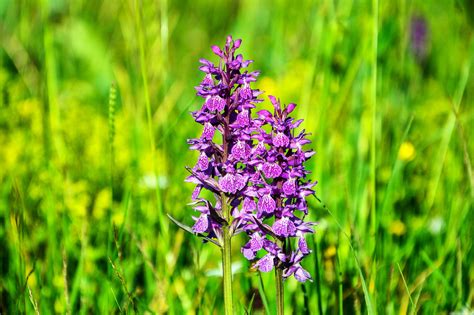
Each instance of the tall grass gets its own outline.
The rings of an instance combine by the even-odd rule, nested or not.
[[[198,58],[212,58],[208,46],[221,43],[227,34],[244,39],[243,53],[256,61],[254,68],[262,71],[259,88],[281,96],[283,103],[296,102],[317,153],[310,163],[311,178],[319,181],[316,199],[310,201],[310,219],[319,222],[313,242],[313,257],[303,266],[312,273],[314,282],[303,287],[292,279],[285,282],[285,313],[393,314],[398,313],[438,314],[473,309],[474,283],[472,168],[474,123],[473,34],[474,17],[470,1],[359,1],[303,0],[296,4],[286,1],[154,1],[150,0],[78,1],[0,1],[0,244],[0,313],[123,313],[215,314],[223,311],[218,248],[204,244],[168,223],[165,212],[189,225],[193,211],[187,206],[193,186],[182,183],[187,174],[183,165],[191,165],[197,156],[187,148],[186,139],[200,134],[188,113],[201,106],[192,87],[199,82]],[[275,302],[273,274],[258,274],[244,261],[233,264],[234,298],[237,312],[258,314],[273,313]],[[410,32],[413,16],[427,21],[427,55],[420,59],[413,53]],[[238,243],[245,239],[236,236],[232,255],[239,258]]]

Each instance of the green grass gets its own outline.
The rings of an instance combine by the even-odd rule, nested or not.
[[[193,186],[182,182],[187,175],[184,166],[194,164],[197,156],[187,148],[186,140],[201,132],[188,113],[202,105],[193,88],[199,83],[198,58],[213,58],[209,45],[222,45],[227,34],[243,39],[242,54],[255,61],[251,68],[263,71],[256,86],[298,106],[295,115],[306,119],[303,126],[310,133],[317,155],[307,164],[317,182],[317,199],[310,199],[311,219],[319,222],[313,244],[313,255],[304,262],[315,280],[303,286],[292,279],[285,282],[285,313],[372,314],[435,314],[474,309],[474,254],[473,250],[474,194],[472,171],[474,120],[474,9],[469,1],[352,1],[344,0],[260,1],[162,1],[140,0],[106,1],[20,1],[0,0],[0,245],[0,314],[27,313],[107,314],[116,313],[222,314],[223,309],[219,249],[183,231],[168,220],[166,213],[190,225],[193,212],[188,205]],[[254,272],[238,250],[245,238],[239,235],[233,241],[235,311],[239,314],[264,314],[275,310],[274,275]],[[410,42],[410,22],[413,16],[424,16],[428,25],[428,54],[420,63],[413,54]]]

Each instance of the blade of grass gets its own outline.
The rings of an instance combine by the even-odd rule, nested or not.
[[[67,269],[68,271],[67,258],[66,250],[63,246],[62,256],[63,264],[63,277],[64,289],[65,307],[65,311],[66,315],[69,315],[71,311],[70,306],[70,302],[68,286],[68,282]]]
[[[456,122],[457,128],[458,126],[458,131],[459,137],[461,141],[464,154],[463,153],[464,160],[464,164],[466,169],[469,185],[470,183],[470,189],[471,195],[470,193],[471,198],[474,198],[474,177],[472,167],[471,158],[469,153],[468,144],[465,133],[464,128],[459,116],[459,113],[455,108],[453,103],[452,109],[455,116]]]
[[[377,246],[378,219],[379,219],[377,212],[377,189],[376,191],[377,175],[376,171],[377,163],[376,159],[377,141],[377,66],[378,44],[378,0],[372,0],[372,40],[371,63],[371,109],[372,113],[371,118],[371,138],[370,161],[370,172],[371,178],[370,182],[371,208],[371,238],[373,241],[373,248],[374,252],[373,256],[371,278],[371,283],[376,283],[377,271],[376,273],[377,259],[377,255],[375,250]],[[375,286],[370,285],[370,288],[373,294]]]
[[[246,309],[244,306],[245,310],[245,314],[249,315],[252,314],[253,302],[254,302],[255,294],[256,293],[253,293],[248,305]]]
[[[269,315],[271,314],[267,297],[266,296],[263,281],[260,271],[259,273],[258,271],[259,285],[258,289],[266,314]]]
[[[376,314],[374,310],[372,300],[370,296],[362,270],[354,248],[350,238],[343,229],[342,226],[327,206],[323,204],[323,207],[330,215],[335,221],[339,229],[347,240],[356,265],[356,268],[358,272],[360,277],[367,308],[367,312],[369,315]],[[322,203],[320,199],[315,196],[318,201]]]
[[[377,148],[376,144],[377,132],[376,134],[377,122],[377,66],[378,32],[378,0],[372,0],[372,40],[371,65],[371,107],[372,115],[371,120],[372,120],[371,143],[370,160],[371,180],[370,184],[371,202],[371,233],[374,238],[377,231],[376,195],[376,152]]]
[[[404,285],[408,295],[410,302],[412,306],[412,308],[415,308],[415,305],[413,301],[405,279],[404,275],[398,262],[397,261],[397,266],[402,279]]]
[[[35,313],[35,314],[40,315],[39,306],[38,308],[38,303],[34,297],[31,289],[29,285],[27,285],[28,293],[29,293],[29,297],[30,301],[33,306]]]
[[[314,234],[312,235],[313,239],[313,243],[315,250],[313,256],[314,254],[315,264],[315,268],[316,282],[315,280],[316,289],[317,295],[316,293],[317,299],[318,311],[320,315],[324,314],[323,311],[322,303],[321,284],[320,266],[319,257],[319,246],[317,241],[316,240],[316,235]]]
[[[440,143],[437,155],[435,167],[429,185],[427,200],[427,205],[431,209],[434,203],[438,187],[448,151],[448,148],[455,125],[456,119],[455,113],[459,112],[462,100],[467,84],[471,67],[471,63],[474,58],[474,40],[471,40],[470,53],[463,65],[458,84],[453,99],[453,112],[449,113],[443,130],[441,143]]]
[[[117,306],[120,313],[122,314],[123,312],[121,306],[120,308],[120,303],[119,303],[115,293],[113,289],[114,288],[110,286],[109,288],[110,288],[112,294]]]
[[[338,288],[338,303],[339,301],[338,313],[341,315],[343,314],[343,289],[342,274],[341,267],[340,263],[339,250],[336,250],[337,274]]]
[[[139,46],[139,53],[141,77],[142,81],[145,104],[146,110],[148,133],[150,149],[152,160],[152,168],[154,173],[156,185],[154,185],[157,204],[158,218],[160,227],[160,231],[165,240],[168,239],[168,229],[165,225],[163,214],[163,210],[160,189],[158,183],[158,174],[156,162],[156,144],[153,126],[151,106],[148,84],[148,77],[145,52],[144,36],[144,30],[142,24],[140,5],[138,0],[135,0],[135,20],[137,31],[137,35]]]
[[[424,250],[421,253],[421,257],[433,271],[433,275],[437,277],[443,282],[445,290],[449,291],[455,295],[456,291],[453,287],[448,279],[447,279],[442,270],[440,270],[440,266],[437,266],[436,262],[433,261]]]
[[[71,303],[71,307],[74,308],[76,304],[77,299],[81,297],[82,290],[81,286],[81,282],[87,277],[86,273],[84,271],[84,265],[86,264],[86,260],[88,248],[89,239],[88,226],[88,221],[84,219],[82,226],[81,236],[80,238],[81,242],[81,246],[79,255],[78,260],[78,265],[76,269],[72,283],[72,288],[70,297]]]
[[[410,315],[414,315],[418,313],[417,310],[418,304],[421,294],[421,293],[423,289],[424,283],[425,282],[421,283],[421,284],[415,297],[414,306],[415,307],[411,310]]]
[[[308,283],[304,283],[306,284],[302,284],[301,289],[302,287],[304,307],[302,313],[306,315],[310,314],[310,308],[309,304],[310,298],[310,291],[307,290],[307,288],[310,284]]]

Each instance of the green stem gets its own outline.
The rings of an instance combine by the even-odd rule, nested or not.
[[[283,273],[282,269],[278,268],[275,268],[276,293],[277,315],[283,315],[284,313],[284,292],[283,277]]]
[[[318,256],[319,254],[319,247],[318,243],[314,234],[313,235],[313,240],[315,251],[314,255],[315,259],[315,265],[316,285],[318,301],[318,310],[320,315],[324,314],[323,313],[322,302],[321,286],[320,265]]]
[[[158,218],[160,227],[160,232],[164,237],[164,239],[168,239],[168,229],[165,225],[163,218],[163,210],[160,189],[158,183],[158,170],[156,160],[156,143],[153,128],[153,116],[152,114],[150,96],[148,86],[148,76],[145,52],[145,39],[140,12],[139,0],[135,0],[135,15],[137,31],[137,36],[139,47],[140,70],[142,79],[143,89],[146,111],[148,135],[151,154],[151,165],[153,170],[153,174],[156,181],[155,190],[157,205]]]
[[[279,268],[276,265],[275,269],[275,273],[276,293],[277,315],[283,315],[284,313],[284,295],[283,274],[283,270]],[[284,249],[285,247],[285,243],[279,240],[276,240],[279,247]]]
[[[224,296],[224,307],[226,315],[233,315],[233,309],[232,286],[232,272],[231,249],[231,236],[228,225],[222,227],[223,236],[222,257],[223,278]],[[223,209],[223,213],[227,222],[229,222],[230,216],[230,210],[225,197],[223,197],[222,200]]]

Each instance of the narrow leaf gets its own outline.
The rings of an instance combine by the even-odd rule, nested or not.
[[[271,314],[267,298],[265,292],[262,277],[260,272],[258,272],[259,280],[259,288],[258,288],[260,296],[261,296],[262,302],[264,306],[266,314],[269,315]]]
[[[204,235],[200,233],[194,233],[191,227],[188,226],[180,222],[175,219],[169,214],[167,214],[168,218],[180,228],[184,230],[185,231],[202,238],[218,246],[219,247],[221,247],[221,245],[215,240]]]

